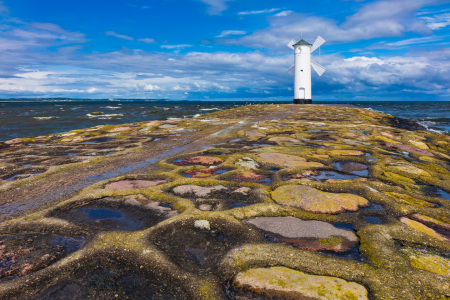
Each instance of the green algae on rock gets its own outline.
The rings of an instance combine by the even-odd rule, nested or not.
[[[362,300],[368,298],[367,291],[362,285],[352,282],[348,282],[342,279],[334,277],[312,275],[284,267],[272,267],[270,268],[260,268],[250,269],[244,272],[237,274],[233,281],[232,285],[239,293],[265,297],[279,299],[354,299]]]
[[[269,152],[267,153],[263,153],[259,154],[260,159],[264,162],[270,163],[286,168],[294,168],[298,167],[309,168],[322,167],[323,164],[316,162],[309,162],[304,158],[297,156],[288,154],[278,153],[273,153]]]
[[[406,255],[407,255],[410,260],[412,265],[416,268],[425,270],[445,276],[450,277],[450,258],[443,257],[438,255],[432,254],[424,250],[407,248],[400,250]]]
[[[301,209],[312,212],[319,213],[338,213],[346,210],[355,211],[360,207],[367,206],[369,205],[369,201],[362,197],[353,194],[337,193],[330,193],[321,191],[305,185],[283,185],[272,192],[273,199],[279,204]]]

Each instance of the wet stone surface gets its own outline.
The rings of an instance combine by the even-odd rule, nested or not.
[[[310,250],[314,251],[327,250],[335,252],[346,252],[358,244],[358,238],[352,231],[345,229],[339,229],[328,223],[314,220],[306,221],[297,218],[289,217],[262,217],[246,221],[265,233],[269,241],[286,243],[298,248]]]
[[[192,222],[181,224],[175,224],[168,228],[159,230],[149,241],[154,244],[162,251],[169,256],[171,260],[185,270],[199,274],[207,274],[213,272],[216,266],[224,255],[232,248],[252,240],[245,234],[248,228],[225,223],[222,221],[217,221],[197,220],[197,222]]]
[[[238,207],[241,207],[257,203],[262,202],[261,197],[249,187],[231,187],[229,188],[222,185],[214,186],[183,185],[174,188],[172,192],[177,195],[187,198],[193,202],[198,209],[205,211],[216,211],[225,210]]]
[[[105,125],[47,136],[14,139],[0,143],[0,210],[9,218],[23,211],[23,216],[0,224],[3,234],[0,245],[1,260],[0,299],[228,299],[407,299],[443,299],[450,295],[450,285],[442,284],[448,274],[448,252],[450,248],[450,191],[448,166],[450,141],[448,136],[428,131],[414,123],[377,112],[345,106],[276,104],[239,107],[191,118],[118,125]],[[40,230],[61,235],[28,234]],[[26,175],[38,169],[44,176]],[[28,241],[28,235],[42,236]],[[90,243],[79,235],[89,236]]]
[[[83,247],[86,243],[87,239],[83,237],[75,237],[59,236],[47,234],[27,234],[23,235],[13,235],[0,237],[0,282],[14,279],[18,277],[26,275],[44,268],[53,263]]]
[[[312,175],[303,177],[312,180],[316,181],[325,182],[329,180],[337,180],[341,181],[350,180],[356,179],[361,177],[354,175],[344,174],[333,171],[327,171],[329,170],[325,171],[317,171],[310,174]]]
[[[336,168],[340,171],[353,174],[357,176],[368,177],[369,173],[367,166],[365,165],[349,161],[342,161],[338,162],[335,162],[334,164]]]
[[[133,231],[153,226],[166,219],[174,215],[174,211],[170,209],[158,205],[136,205],[134,199],[132,205],[121,202],[107,202],[106,198],[97,203],[92,203],[78,207],[68,211],[57,211],[51,214],[52,216],[64,219],[82,226],[88,227],[96,231],[105,231],[118,230]]]
[[[154,186],[167,183],[167,181],[162,179],[158,179],[154,180],[124,180],[113,182],[106,184],[104,188],[107,189],[132,189],[145,188]]]
[[[104,269],[94,269],[88,272],[76,272],[71,280],[49,287],[37,295],[30,298],[34,300],[55,299],[75,299],[79,300],[88,299],[139,299],[162,300],[174,300],[180,298],[172,295],[170,289],[160,284],[156,283],[154,279],[145,274],[141,274],[138,272],[115,267]]]
[[[225,173],[229,171],[228,170],[219,168],[203,168],[205,169],[200,169],[188,170],[183,173],[183,176],[190,178],[204,178],[212,176],[220,175]]]

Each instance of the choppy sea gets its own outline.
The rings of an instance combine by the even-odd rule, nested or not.
[[[289,101],[285,102],[257,101],[252,102],[238,101],[182,101],[160,100],[98,100],[86,99],[82,100],[64,99],[53,100],[49,99],[41,99],[39,100],[0,100],[0,141],[4,141],[18,137],[36,136],[68,131],[80,128],[86,128],[104,124],[117,124],[137,122],[149,120],[162,120],[174,118],[188,118],[216,111],[250,104],[285,103],[293,103]],[[427,101],[401,102],[379,101],[340,101],[336,102],[324,101],[314,101],[315,104],[349,104],[359,107],[371,109],[398,117],[414,119],[431,130],[436,130],[450,135],[450,101],[441,101],[437,102]]]

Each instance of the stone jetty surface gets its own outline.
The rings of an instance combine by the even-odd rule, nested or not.
[[[0,143],[0,299],[450,299],[450,136],[428,131],[411,121],[355,107],[316,105],[252,105],[217,112],[190,119],[153,121],[119,125],[107,125],[38,137],[18,138]]]

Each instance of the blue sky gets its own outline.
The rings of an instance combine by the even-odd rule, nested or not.
[[[450,100],[450,1],[434,0],[324,0],[320,1],[290,0],[281,1],[269,0],[157,0],[2,0],[0,4],[0,98],[27,97],[114,98],[154,98],[200,100],[214,99],[289,100],[293,97],[293,79],[287,71],[293,63],[293,52],[285,45],[293,38],[303,38],[312,43],[319,34],[327,41],[313,57],[328,69],[322,77],[313,74],[313,100]]]

